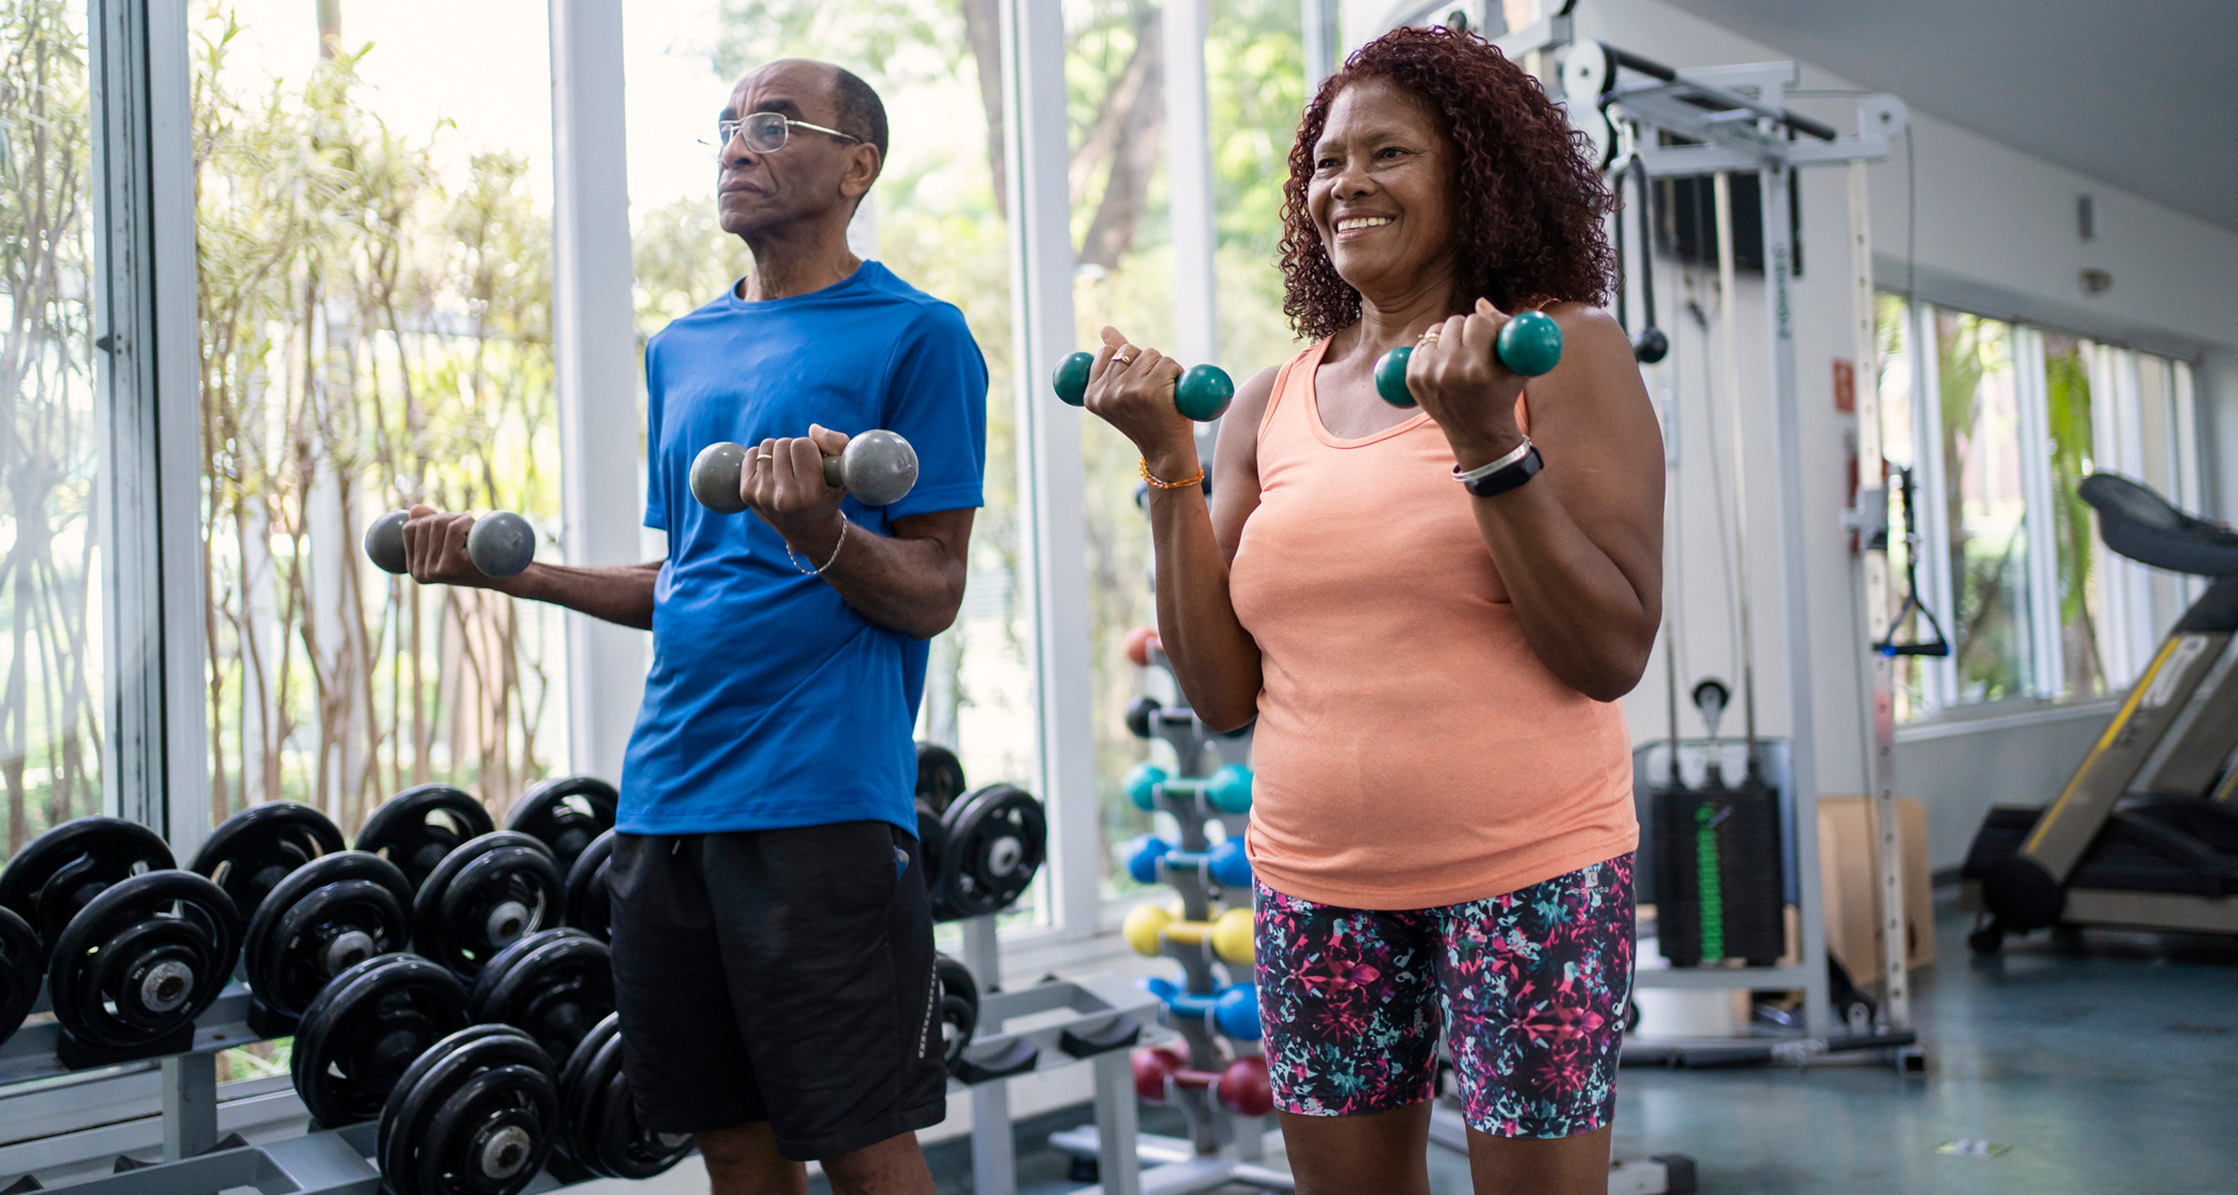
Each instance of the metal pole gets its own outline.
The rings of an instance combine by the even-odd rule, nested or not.
[[[1814,1038],[1826,1038],[1831,1026],[1819,865],[1813,679],[1802,454],[1790,293],[1793,253],[1789,220],[1789,175],[1784,165],[1769,164],[1759,172],[1765,249],[1766,303],[1772,368],[1770,394],[1780,490],[1779,514],[1787,685],[1790,714],[1790,778],[1795,814],[1794,841],[1798,872],[1807,1033]]]
[[[643,510],[635,452],[616,448],[638,443],[641,430],[634,400],[637,379],[623,95],[622,6],[581,0],[549,0],[554,167],[553,288],[554,341],[561,433],[563,544],[566,562],[578,566],[613,565],[641,559],[637,515]],[[648,654],[645,633],[573,612],[564,614],[568,655],[570,752],[572,767],[617,779],[642,696]]]
[[[1860,505],[1881,512],[1882,540],[1880,551],[1868,540],[1860,544],[1865,613],[1865,642],[1857,646],[1865,654],[1870,740],[1865,781],[1870,800],[1870,834],[1873,842],[1882,956],[1882,1012],[1889,1028],[1909,1028],[1910,1022],[1900,838],[1893,793],[1893,659],[1872,647],[1888,639],[1891,626],[1886,484],[1884,480],[1885,453],[1877,377],[1878,344],[1872,272],[1867,164],[1859,160],[1848,166],[1853,340]],[[1907,509],[1907,523],[1917,517]]]
[[[211,1149],[217,1142],[216,1057],[213,1053],[190,1053],[163,1057],[160,1064],[163,1134],[163,1161],[173,1162],[199,1155]]]

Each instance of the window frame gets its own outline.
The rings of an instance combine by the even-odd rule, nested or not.
[[[1916,516],[1921,597],[1947,624],[1955,615],[1955,581],[1950,572],[1948,512],[1936,319],[1943,312],[1996,320],[2008,325],[2022,441],[2035,448],[2021,455],[2030,592],[2026,615],[2031,684],[2028,694],[1990,701],[1960,701],[1956,656],[1918,660],[1921,711],[1908,725],[1964,724],[2044,709],[2066,710],[2105,701],[2129,685],[2167,631],[2156,616],[2151,569],[2103,552],[2101,641],[2107,694],[2065,694],[2064,645],[2057,594],[2060,563],[2055,522],[2044,323],[1883,287],[1876,289],[1900,302],[1910,361],[1913,449],[1919,500]],[[2146,452],[2140,356],[2149,356],[2169,369],[2169,466],[2174,477],[2169,498],[2188,511],[2200,509],[2204,467],[2191,360],[2062,327],[2059,331],[2085,341],[2090,358],[2094,467],[2142,477]],[[2201,587],[2195,578],[2173,578],[2180,605],[2195,599]]]

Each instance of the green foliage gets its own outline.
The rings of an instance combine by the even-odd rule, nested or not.
[[[2094,439],[2091,383],[2081,342],[2051,333],[2044,339],[2053,500],[2054,534],[2059,577],[2059,610],[2064,639],[2065,686],[2072,695],[2085,696],[2097,693],[2104,684],[2092,599],[2098,557],[2089,507],[2079,495],[2079,484],[2091,469]]]
[[[395,787],[436,778],[477,788],[499,807],[541,770],[537,747],[555,696],[545,666],[557,620],[482,591],[422,587],[378,574],[357,549],[357,532],[385,507],[422,502],[445,509],[512,508],[548,526],[558,513],[549,221],[531,199],[522,157],[478,153],[458,178],[440,176],[429,142],[398,135],[358,98],[355,53],[315,61],[300,81],[250,85],[227,68],[239,23],[220,7],[198,24],[192,111],[196,156],[209,706],[214,818],[261,799],[317,802],[349,827]]]

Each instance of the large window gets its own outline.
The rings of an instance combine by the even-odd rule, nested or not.
[[[19,0],[0,8],[0,389],[10,401],[5,424],[0,424],[0,688],[0,778],[5,778],[8,852],[51,824],[102,811],[102,617],[98,486],[102,427],[94,399],[93,257],[90,244],[89,97],[83,5],[50,0]]]
[[[1919,488],[1912,524],[1921,541],[1915,565],[1920,600],[1939,617],[1954,649],[1949,660],[1907,658],[1898,660],[1899,718],[1918,718],[1944,709],[2022,699],[2082,699],[2117,690],[2131,681],[2196,588],[2189,580],[2147,568],[2105,552],[2078,484],[2094,471],[2114,471],[2144,482],[2180,506],[2196,510],[2200,493],[2189,364],[2064,333],[1881,296],[1878,305],[1883,426],[1890,465],[1913,469]],[[1908,638],[1925,634],[1927,625],[1915,619],[1898,630]],[[1891,563],[1902,571],[1906,549],[1896,544]]]
[[[450,510],[516,509],[551,536],[560,506],[550,298],[550,83],[545,4],[500,0],[464,6],[416,0],[347,7],[274,0],[233,0],[197,9],[193,69],[201,355],[202,509],[212,819],[269,799],[311,801],[351,832],[369,810],[401,786],[433,780],[463,784],[501,813],[520,788],[567,755],[558,612],[471,589],[421,586],[374,570],[358,546],[363,527],[385,509],[419,502]]]
[[[1200,134],[1166,128],[1162,10],[1146,0],[1066,0],[1067,72],[1071,109],[1073,232],[1080,251],[1074,298],[1079,344],[1092,348],[1107,323],[1138,343],[1175,351],[1175,261],[1168,190],[1169,137]],[[1272,0],[1211,4],[1203,45],[1215,219],[1217,362],[1240,380],[1262,368],[1279,364],[1297,348],[1282,312],[1281,278],[1274,265],[1281,191],[1305,84],[1299,6]],[[1152,819],[1125,798],[1118,783],[1125,769],[1154,750],[1128,733],[1123,714],[1130,700],[1159,683],[1129,663],[1121,648],[1128,629],[1155,622],[1148,526],[1138,502],[1138,454],[1130,442],[1099,421],[1087,418],[1084,425],[1092,640],[1092,693],[1106,893],[1135,888],[1116,859],[1120,844],[1151,827]]]

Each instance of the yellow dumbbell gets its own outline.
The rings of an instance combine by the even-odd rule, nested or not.
[[[1187,943],[1210,943],[1215,954],[1225,963],[1247,965],[1253,962],[1253,917],[1249,909],[1228,909],[1210,922],[1180,920],[1168,909],[1158,905],[1142,905],[1133,910],[1124,918],[1122,936],[1138,954],[1154,957],[1160,953],[1161,939]]]

